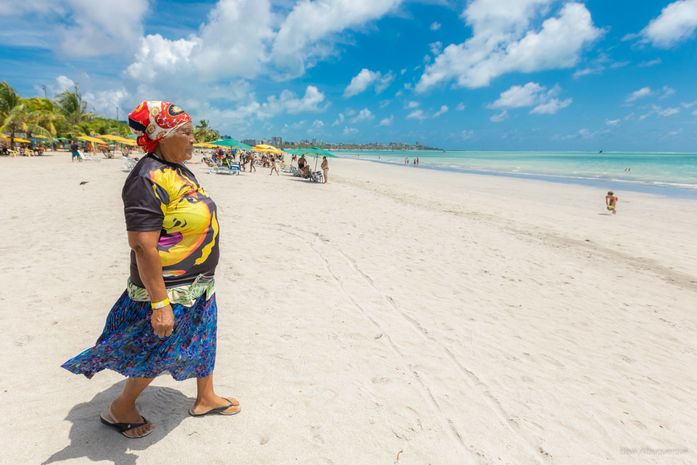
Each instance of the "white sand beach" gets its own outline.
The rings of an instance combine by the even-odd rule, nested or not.
[[[4,189],[0,190],[0,220],[4,226],[0,265],[4,281],[0,295],[0,354],[3,371],[0,464],[210,465],[215,464],[391,465],[530,464],[581,465],[697,464],[697,202],[620,191],[617,217],[606,215],[603,190],[534,181],[443,172],[332,158],[329,184],[320,185],[287,176],[270,177],[265,169],[235,177],[210,175],[203,164],[190,165],[218,206],[222,238],[217,280],[219,319],[216,381],[220,394],[237,396],[243,406],[241,414],[230,417],[191,418],[186,414],[195,394],[194,381],[179,382],[160,376],[140,399],[140,411],[158,427],[150,437],[130,441],[99,424],[98,416],[122,385],[122,376],[105,371],[88,380],[59,368],[62,362],[95,343],[108,311],[124,289],[128,273],[128,250],[120,195],[124,178],[120,160],[74,163],[63,153],[33,158],[0,158]]]

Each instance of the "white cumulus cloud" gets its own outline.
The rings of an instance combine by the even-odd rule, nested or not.
[[[63,75],[59,75],[56,79],[56,93],[60,93],[66,90],[75,88],[75,82],[71,79]]]
[[[361,26],[368,22],[382,17],[400,4],[402,0],[320,0],[316,1],[300,0],[284,20],[273,42],[271,53],[271,58],[274,63],[285,70],[291,76],[303,75],[308,61],[314,57],[327,55],[331,50],[331,40],[338,32],[355,27]]]
[[[659,48],[669,48],[683,41],[692,37],[697,27],[697,0],[678,0],[667,5],[661,12],[659,16],[655,18],[644,28],[640,34],[644,40]]]
[[[663,117],[667,117],[680,113],[680,108],[674,107],[663,108],[655,105],[653,105],[652,108],[658,115]]]
[[[499,98],[488,107],[493,109],[502,108],[514,108],[532,106],[539,98],[545,87],[533,82],[530,82],[522,86],[515,85],[500,94]]]
[[[572,98],[562,99],[557,98],[561,90],[558,86],[549,89],[535,82],[530,82],[524,85],[515,85],[500,94],[499,98],[488,106],[491,109],[501,109],[505,110],[515,108],[533,107],[530,113],[535,114],[555,114],[560,110],[569,106],[572,102]]]
[[[472,0],[462,15],[473,31],[473,36],[463,43],[448,45],[433,63],[427,66],[416,87],[417,92],[423,92],[444,81],[455,80],[459,86],[473,88],[486,86],[498,76],[512,72],[531,72],[572,67],[577,63],[583,48],[597,39],[603,32],[594,26],[589,12],[583,4],[574,2],[565,4],[556,16],[545,19],[538,31],[532,28],[533,21],[547,12],[554,0]]]
[[[632,103],[638,100],[652,95],[654,93],[650,87],[643,87],[631,93],[626,97],[625,102],[628,103]]]
[[[424,112],[420,109],[416,109],[407,115],[407,119],[423,120],[427,118],[427,117]]]
[[[325,95],[315,86],[309,85],[306,89],[305,94],[301,97],[288,90],[283,90],[278,97],[273,95],[268,97],[265,101],[260,103],[255,99],[230,111],[224,113],[225,117],[236,120],[255,119],[267,119],[283,113],[294,114],[305,112],[318,112],[324,109],[320,106],[325,99]]]
[[[353,123],[357,123],[367,121],[374,119],[374,117],[372,113],[369,109],[365,108],[361,110],[350,120],[352,124]]]
[[[394,118],[391,114],[391,116],[381,119],[379,123],[380,126],[391,126],[393,123]]]
[[[433,117],[436,118],[448,112],[449,109],[447,105],[442,105],[439,110],[435,113],[434,113]]]
[[[136,0],[68,0],[63,2],[55,2],[63,5],[63,20],[57,30],[57,38],[55,45],[63,54],[73,57],[91,57],[105,55],[129,54],[138,43],[133,41],[143,35],[143,23],[148,7],[148,1]],[[34,1],[28,3],[36,5],[42,3]]]
[[[374,84],[376,93],[380,93],[387,88],[395,76],[390,72],[384,75],[380,72],[372,71],[364,67],[357,75],[353,77],[349,84],[344,91],[344,96],[349,97],[360,94],[365,91]]]
[[[506,110],[501,110],[500,112],[495,114],[490,117],[490,121],[495,123],[499,123],[505,121],[508,117],[508,111]]]

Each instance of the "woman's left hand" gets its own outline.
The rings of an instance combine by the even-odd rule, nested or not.
[[[153,310],[151,319],[151,323],[154,332],[159,338],[169,337],[172,333],[174,325],[174,317],[171,305],[168,305],[160,309]]]

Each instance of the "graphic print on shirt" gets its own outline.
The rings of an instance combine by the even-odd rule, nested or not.
[[[163,268],[163,277],[181,277],[204,264],[217,244],[219,229],[215,205],[203,188],[185,174],[167,166],[160,166],[148,172],[147,177],[152,181],[154,194],[160,201],[164,218],[158,248]]]

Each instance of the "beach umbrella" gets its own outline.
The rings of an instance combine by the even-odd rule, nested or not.
[[[136,146],[137,144],[134,140],[115,135],[101,135],[100,138],[108,140],[124,145],[132,146]]]
[[[80,140],[87,141],[93,143],[101,145],[108,145],[105,141],[94,137],[84,135],[77,138]]]
[[[248,145],[234,139],[222,139],[209,143],[215,146],[229,147],[233,147],[245,150],[250,150],[253,148]]]
[[[19,138],[15,137],[14,140],[14,142],[23,143],[31,143],[31,141],[23,138]],[[7,139],[9,140],[9,136]]]
[[[217,147],[217,145],[214,145],[210,143],[206,143],[202,142],[200,143],[196,143],[195,142],[194,147],[199,148],[203,148],[212,149]]]
[[[336,158],[336,155],[324,149],[317,147],[313,147],[311,148],[285,149],[286,152],[297,155],[305,154],[309,154],[317,156],[326,156],[332,158]]]
[[[318,147],[313,147],[311,148],[305,148],[295,149],[294,154],[299,155],[313,155],[315,158],[315,171],[317,168],[318,158],[321,156],[331,157],[332,158],[336,158],[336,156],[330,152]]]
[[[330,152],[324,149],[317,147],[313,147],[311,150],[316,154],[322,156],[324,156],[332,158],[336,158],[337,156]]]
[[[284,152],[283,151],[273,146],[265,144],[259,144],[253,147],[254,151],[262,153],[278,154],[282,154]]]

